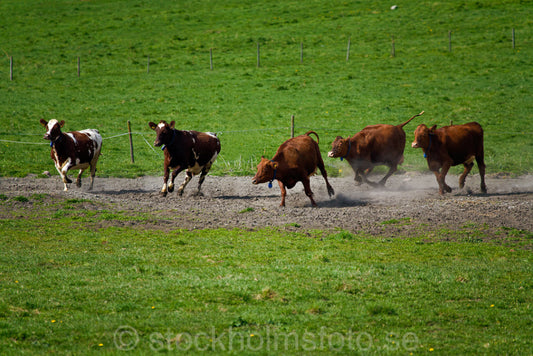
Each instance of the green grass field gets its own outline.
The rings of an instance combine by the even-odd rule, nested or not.
[[[0,176],[18,176],[55,170],[41,135],[44,130],[38,122],[40,118],[65,119],[67,131],[90,127],[99,129],[105,139],[98,175],[130,177],[161,174],[161,152],[150,149],[155,135],[147,126],[148,121],[175,120],[180,128],[219,132],[223,149],[212,173],[237,175],[252,174],[261,155],[272,156],[279,145],[290,136],[290,117],[295,114],[297,135],[312,129],[319,133],[324,156],[336,135],[352,135],[370,123],[400,123],[422,110],[427,113],[405,128],[410,143],[417,123],[441,125],[479,121],[486,131],[486,159],[489,173],[506,172],[518,174],[531,172],[533,120],[531,57],[533,53],[531,1],[439,2],[401,2],[395,11],[381,1],[350,2],[336,1],[277,2],[229,1],[208,2],[138,1],[102,1],[70,2],[2,1],[0,10],[5,15],[0,28],[2,57],[0,64],[0,162]],[[426,165],[420,151],[406,147],[404,170],[426,170]],[[130,164],[128,136],[115,136],[126,132],[129,119],[134,132],[135,164]],[[326,158],[330,175],[346,164]],[[9,81],[9,59],[12,55],[14,62],[14,80]],[[257,43],[260,47],[261,67],[257,68]],[[209,62],[209,49],[213,49],[213,71]],[[77,57],[81,60],[81,75],[77,76]],[[452,30],[452,46],[449,52],[448,32]],[[395,58],[391,54],[392,36],[395,43]],[[303,47],[303,64],[299,61],[301,43]],[[516,37],[514,50],[512,44],[512,28]],[[350,58],[345,59],[350,38]]]
[[[7,200],[9,216],[1,221],[0,262],[2,269],[0,276],[0,348],[2,354],[121,354],[122,350],[133,350],[136,355],[154,352],[230,354],[309,354],[352,353],[360,354],[525,354],[533,349],[531,330],[533,318],[531,233],[502,228],[500,238],[482,244],[483,229],[474,237],[471,225],[454,230],[441,229],[428,236],[424,234],[389,239],[344,231],[288,233],[277,229],[243,230],[160,230],[152,223],[158,220],[158,214],[124,214],[85,200],[71,199],[51,204],[47,195]],[[451,235],[454,241],[443,242]],[[128,224],[121,228],[117,221]]]
[[[251,175],[262,154],[269,157],[290,134],[290,117],[295,116],[297,135],[312,129],[320,135],[320,146],[330,176],[350,171],[346,163],[325,157],[335,136],[351,136],[368,124],[384,123],[397,124],[424,110],[425,114],[405,127],[408,143],[402,170],[428,170],[421,151],[409,148],[417,123],[444,125],[477,121],[484,127],[487,173],[531,174],[533,165],[533,115],[531,59],[533,55],[533,0],[452,1],[173,1],[107,0],[71,1],[3,0],[0,7],[0,176],[25,176],[49,171],[56,174],[39,118],[66,120],[66,130],[97,128],[104,138],[103,153],[98,165],[98,176],[131,177],[162,174],[162,151],[151,146],[155,137],[147,122],[174,119],[179,128],[218,132],[223,149],[211,173],[221,175]],[[236,230],[164,231],[152,227],[159,215],[119,212],[92,202],[72,200],[50,202],[47,195],[9,199],[0,192],[0,204],[6,204],[0,224],[0,354],[126,354],[181,353],[240,354],[458,354],[527,355],[533,348],[531,232],[502,228],[501,239],[484,243],[471,236],[471,229],[443,230],[390,239],[341,231],[310,231],[291,233],[266,227],[255,231]],[[136,161],[131,164],[126,122],[131,121]],[[95,209],[84,210],[82,204],[95,204]],[[129,228],[117,227],[116,221],[124,221]],[[13,60],[13,81],[10,77],[10,56]],[[442,241],[453,232],[454,242]],[[213,52],[213,66],[210,70],[210,48]],[[77,57],[82,69],[77,76]],[[260,44],[260,67],[256,60]]]

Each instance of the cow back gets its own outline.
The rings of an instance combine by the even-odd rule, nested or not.
[[[405,133],[401,127],[390,125],[383,124],[367,126],[351,138],[352,146],[352,152],[347,159],[360,160],[366,160],[373,163],[398,161],[402,156],[404,151],[406,138]]]
[[[480,124],[473,122],[462,125],[445,126],[435,130],[435,137],[438,143],[442,146],[441,149],[447,151],[448,155],[453,159],[455,165],[460,164],[464,162],[472,156],[483,154],[483,130]]]

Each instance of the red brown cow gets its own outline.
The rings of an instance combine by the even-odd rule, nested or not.
[[[472,170],[474,158],[476,160],[481,178],[481,191],[486,194],[487,190],[484,177],[485,173],[483,135],[483,129],[476,121],[462,125],[445,126],[438,129],[434,126],[429,128],[424,124],[419,125],[415,131],[415,138],[412,144],[412,148],[422,148],[430,170],[434,172],[439,186],[439,194],[453,191],[445,182],[445,177],[450,167],[456,165],[463,164],[465,168],[459,179],[459,185],[462,190],[467,174]]]
[[[316,172],[317,165],[325,180],[329,196],[334,195],[334,190],[328,182],[327,175],[318,145],[319,136],[313,131],[306,132],[306,134],[292,138],[284,142],[278,149],[274,157],[270,160],[262,156],[261,161],[257,167],[257,172],[252,181],[253,185],[268,182],[271,188],[273,180],[277,179],[281,190],[282,199],[280,206],[285,206],[286,188],[292,189],[299,180],[304,186],[305,193],[310,199],[313,206],[316,206],[310,186],[310,182],[309,177]],[[317,141],[315,141],[308,135],[313,134],[317,137]]]
[[[173,192],[174,188],[174,181],[177,175],[182,171],[186,169],[186,178],[178,189],[177,194],[182,195],[185,188],[193,176],[201,173],[198,185],[198,194],[200,194],[202,184],[212,165],[216,159],[221,149],[220,142],[216,134],[193,131],[183,131],[175,129],[175,121],[171,121],[170,124],[161,120],[159,124],[149,122],[149,127],[156,131],[156,137],[154,145],[161,148],[164,152],[164,183],[160,194],[165,197],[168,192]],[[171,183],[167,185],[170,169],[172,169]]]
[[[40,122],[47,130],[44,139],[50,140],[51,151],[50,155],[55,163],[55,166],[61,177],[64,183],[64,191],[68,190],[67,184],[72,183],[72,180],[68,178],[67,173],[69,169],[79,169],[79,173],[76,180],[76,185],[81,188],[81,176],[85,169],[90,167],[91,181],[89,189],[92,190],[96,169],[96,164],[101,153],[102,143],[102,138],[97,130],[93,129],[89,129],[64,133],[60,131],[64,124],[64,119],[60,122],[54,119],[48,122],[41,118]]]
[[[341,160],[346,159],[355,173],[355,181],[359,184],[364,182],[373,186],[384,185],[389,177],[397,170],[397,166],[404,161],[403,155],[406,139],[405,133],[403,127],[413,119],[418,116],[422,115],[424,111],[414,116],[402,124],[396,126],[383,124],[368,126],[353,136],[345,139],[338,135],[333,142],[331,151],[327,155],[332,158],[340,157]],[[390,169],[378,184],[368,180],[367,176],[373,168],[379,165],[386,165]]]

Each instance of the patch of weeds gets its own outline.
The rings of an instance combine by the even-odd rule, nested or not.
[[[44,193],[40,193],[38,194],[34,194],[30,197],[33,199],[38,201],[42,201],[49,195]]]
[[[269,287],[265,287],[261,292],[261,293],[255,296],[255,299],[258,300],[272,300],[277,297],[278,294],[273,290]]]
[[[68,204],[75,204],[87,202],[90,202],[90,200],[84,199],[79,199],[75,198],[73,199],[68,199],[64,202]]]
[[[355,235],[348,231],[344,230],[343,230],[331,235],[330,234],[330,238],[344,240],[351,240],[355,239]]]
[[[411,218],[407,217],[399,219],[393,219],[381,222],[382,225],[406,225],[410,223],[411,222]]]
[[[254,208],[250,207],[248,207],[240,211],[239,212],[239,213],[243,213],[252,212],[254,211]]]
[[[296,223],[289,223],[284,225],[287,227],[293,227],[300,228],[301,226],[300,224]]]
[[[500,228],[508,235],[506,236],[515,237],[524,237],[528,239],[529,239],[533,238],[533,233],[529,231],[514,228],[506,227],[505,226]]]
[[[23,203],[25,202],[29,202],[29,199],[27,197],[21,196],[17,196],[13,198],[14,201],[23,202]]]
[[[8,197],[4,194],[0,194],[0,201],[4,201],[8,199]]]
[[[249,325],[250,323],[241,316],[240,316],[234,321],[233,322],[231,326],[236,328],[241,327],[243,327]]]

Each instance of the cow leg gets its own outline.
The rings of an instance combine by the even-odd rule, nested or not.
[[[397,165],[391,165],[390,167],[389,165],[389,170],[385,176],[380,180],[379,185],[384,186],[388,178],[397,171]]]
[[[76,185],[79,189],[82,185],[81,180],[81,177],[84,171],[84,169],[80,169],[78,175],[76,179]]]
[[[209,171],[211,166],[209,165],[203,168],[199,179],[198,186],[198,193],[196,194],[200,195],[201,187],[205,179],[205,178]]]
[[[186,177],[182,184],[181,185],[178,189],[177,194],[181,196],[182,195],[185,188],[192,178],[193,176],[192,172],[189,171],[189,169],[186,173]]]
[[[313,198],[313,194],[311,190],[309,178],[305,178],[307,179],[302,180],[304,187],[305,194],[308,196],[311,201],[313,207],[316,207],[317,205]]]
[[[358,168],[356,168],[355,171],[355,176],[354,180],[356,181],[356,185],[361,185],[363,182],[363,180],[362,176],[364,175],[364,169]]]
[[[487,188],[485,182],[485,170],[486,168],[483,155],[476,155],[476,160],[478,167],[480,175],[481,182],[480,186],[482,193],[486,194],[487,192]]]
[[[325,169],[325,167],[322,159],[319,155],[318,167],[319,168],[322,175],[325,180],[329,197],[333,196],[335,194],[334,190],[330,184],[327,178],[327,172]]]
[[[464,166],[465,167],[464,170],[459,179],[459,188],[462,189],[464,188],[466,177],[472,169],[474,164],[472,162],[468,163],[465,163]]]
[[[90,167],[90,183],[89,190],[91,190],[93,189],[93,185],[96,171],[96,165],[97,159],[96,159],[92,161]]]
[[[72,180],[68,178],[67,173],[70,166],[69,161],[70,163],[70,159],[69,159],[62,165],[64,166],[58,166],[60,165],[56,164],[56,168],[61,177],[64,184],[64,191],[68,191],[68,184],[72,183]]]
[[[174,185],[175,179],[179,173],[181,171],[179,167],[172,171],[171,180],[168,186],[168,192],[171,193],[174,191]]]
[[[280,205],[281,207],[285,207],[286,190],[285,186],[282,182],[278,180],[278,183],[281,191],[281,195],[282,199]]]
[[[449,169],[451,165],[447,162],[442,166],[442,167],[439,174],[439,171],[435,171],[436,178],[439,185],[439,192],[442,196],[445,192],[451,192],[452,190],[445,182],[445,178]]]
[[[165,165],[164,168],[164,175],[163,179],[164,183],[160,193],[161,196],[166,197],[168,192],[167,181],[168,183],[169,173],[169,167]]]

